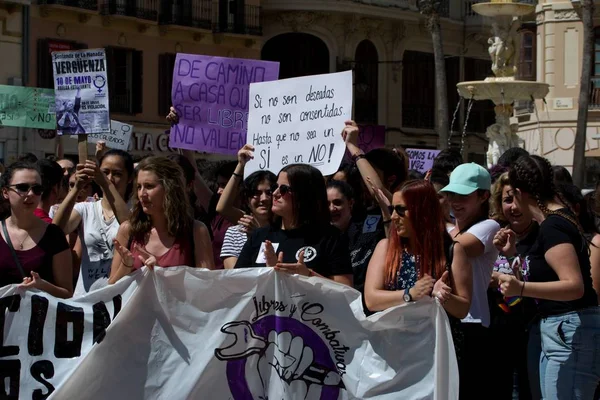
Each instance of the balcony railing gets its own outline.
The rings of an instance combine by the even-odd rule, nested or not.
[[[83,9],[93,11],[98,11],[98,4],[97,0],[38,0],[38,5],[57,5],[70,7]]]
[[[255,35],[259,36],[262,35],[261,12],[261,6],[245,5],[241,13],[234,9],[225,10],[221,8],[217,11],[215,20],[217,21],[214,28],[214,32],[223,32],[241,34]]]
[[[132,114],[132,107],[130,95],[129,90],[125,93],[121,94],[110,94],[110,111],[115,113]]]
[[[212,20],[213,14],[212,0],[186,0],[177,2],[172,0],[162,0],[161,7],[160,23],[165,24],[185,26],[211,30],[214,22]]]
[[[106,15],[118,15],[153,21],[157,21],[158,17],[158,0],[103,0],[101,10],[101,14]]]

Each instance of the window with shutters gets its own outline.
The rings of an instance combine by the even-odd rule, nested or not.
[[[89,48],[86,44],[78,43],[79,42],[50,39],[38,39],[37,54],[37,87],[54,89],[52,57],[51,56],[52,52],[76,50]]]
[[[110,111],[115,113],[132,114],[137,114],[142,112],[143,98],[142,88],[143,84],[143,52],[135,50],[117,47],[107,47],[106,50],[108,69],[109,95],[110,101]]]
[[[520,32],[520,49],[518,71],[518,79],[522,80],[535,81],[536,79],[536,29],[535,25],[524,25]]]
[[[167,114],[171,105],[171,93],[173,78],[173,70],[174,70],[176,54],[172,53],[159,54],[159,70],[158,89],[159,93],[158,106],[158,114],[163,116]]]

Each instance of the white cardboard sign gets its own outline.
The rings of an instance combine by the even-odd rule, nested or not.
[[[92,143],[96,143],[100,140],[104,140],[108,148],[117,149],[128,151],[130,140],[133,129],[133,125],[122,123],[111,119],[111,129],[110,133],[98,134],[88,134],[88,142]]]
[[[341,132],[345,121],[351,119],[353,93],[352,86],[352,70],[338,73],[319,75],[250,84],[250,98],[247,142],[255,147],[254,159],[246,164],[245,177],[258,170],[269,170],[276,174],[286,165],[299,163],[313,165],[325,175],[335,174],[345,153],[345,145],[341,137]]]

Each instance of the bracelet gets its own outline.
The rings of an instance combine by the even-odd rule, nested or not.
[[[523,297],[523,295],[525,284],[527,282],[523,281],[523,283],[520,294],[520,297]]]
[[[243,176],[237,173],[233,172],[232,175],[233,176],[238,178],[243,179]]]
[[[129,266],[130,265],[127,265],[122,259],[121,264],[124,266],[129,269],[132,269],[133,268],[133,264]]]
[[[386,224],[388,224],[392,222],[391,218],[390,220],[384,220],[383,222],[384,226]]]
[[[363,159],[366,158],[365,154],[363,153],[359,153],[352,156],[352,160],[356,163],[359,159]]]

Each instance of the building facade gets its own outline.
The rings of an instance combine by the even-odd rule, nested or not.
[[[354,116],[358,123],[386,126],[386,146],[437,148],[434,66],[431,39],[426,17],[419,12],[416,0],[265,0],[138,0],[38,0],[30,9],[30,33],[26,41],[30,56],[25,69],[29,76],[27,86],[52,87],[52,68],[49,55],[53,51],[101,47],[107,50],[111,119],[135,125],[130,149],[133,154],[161,154],[169,152],[167,126],[164,119],[170,104],[170,91],[175,54],[181,52],[280,61],[280,79],[354,69]],[[470,11],[471,0],[442,0],[440,11],[448,80],[449,118],[453,123],[453,143],[460,146],[462,133],[466,133],[464,152],[468,159],[482,162],[488,146],[484,132],[494,119],[493,104],[478,102],[469,107],[468,101],[460,101],[455,87],[459,81],[483,79],[491,74],[487,48],[486,22]],[[52,132],[25,129],[22,151],[46,156],[55,152],[55,139],[46,139]],[[64,137],[62,141],[67,155],[77,157],[76,141]],[[4,152],[9,163],[17,157],[17,148],[9,146]],[[218,155],[202,155],[210,159],[224,158]]]
[[[263,0],[264,32],[261,58],[281,62],[280,78],[284,78],[354,69],[354,119],[360,123],[386,126],[386,146],[438,148],[438,136],[435,130],[436,109],[433,53],[431,35],[427,27],[427,18],[419,12],[417,0]],[[453,123],[453,143],[459,147],[468,109],[467,102],[460,102],[455,86],[459,81],[483,79],[491,74],[489,58],[487,52],[486,22],[469,10],[471,2],[462,0],[447,0],[441,2],[440,10],[444,51],[446,55],[447,87],[450,111],[448,116]],[[487,140],[484,135],[485,128],[494,121],[493,105],[485,103],[474,103],[467,124],[464,154],[469,159],[481,162],[487,149]]]
[[[167,154],[172,151],[168,146],[168,126],[164,120],[170,105],[172,74],[176,53],[180,52],[253,59],[260,59],[262,29],[259,1],[167,0],[38,0],[31,8],[31,26],[28,44],[31,56],[29,63],[29,86],[53,88],[51,52],[55,51],[105,47],[107,55],[111,119],[135,125],[129,149],[133,155],[152,154]],[[39,130],[26,129],[23,152],[31,152],[41,157],[56,153],[56,139],[47,139],[52,133]],[[77,141],[64,137],[62,142],[66,156],[77,159]],[[8,162],[16,158],[16,152],[8,151]],[[203,155],[208,159],[220,157],[213,155]],[[94,147],[90,144],[89,153],[93,155]]]
[[[6,1],[0,2],[0,53],[2,56],[2,61],[0,69],[0,84],[5,85],[16,85],[20,86],[27,83],[26,71],[24,69],[24,62],[27,58],[25,51],[24,41],[26,37],[29,7],[28,2],[20,0]],[[5,164],[7,160],[6,158],[8,154],[16,154],[22,149],[23,141],[18,139],[24,135],[23,130],[11,127],[2,126],[0,120],[0,163]]]
[[[583,26],[581,20],[579,3],[563,0],[540,0],[536,9],[535,22],[529,25],[531,52],[536,57],[530,59],[536,81],[548,83],[551,88],[546,100],[536,102],[536,108],[516,115],[519,124],[519,134],[525,141],[527,150],[548,158],[552,163],[572,169],[582,62],[583,58]],[[600,172],[600,29],[596,27],[594,62],[588,121],[586,147],[586,180],[588,185],[594,184]],[[600,10],[596,4],[595,24],[600,26]]]

